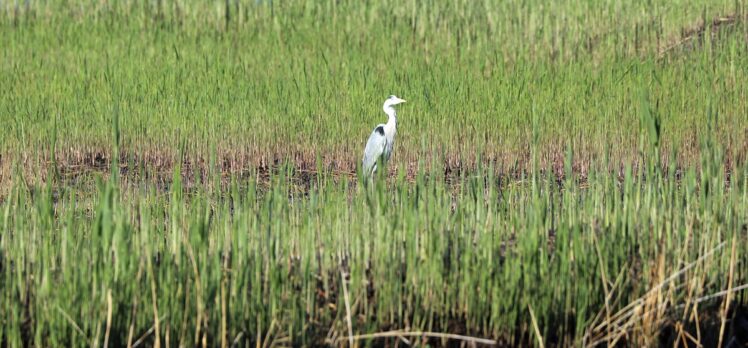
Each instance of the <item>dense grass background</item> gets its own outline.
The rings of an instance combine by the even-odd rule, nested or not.
[[[396,329],[444,332],[487,337],[507,345],[579,345],[623,343],[636,346],[684,343],[689,335],[709,346],[740,339],[745,308],[745,273],[748,221],[748,112],[746,7],[737,1],[465,1],[451,2],[383,1],[371,3],[348,1],[49,1],[0,1],[0,346],[242,345],[346,345],[349,296],[351,332],[361,334]],[[390,176],[371,188],[360,186],[353,175],[371,128],[384,120],[381,101],[393,92],[409,101],[398,109],[399,130]],[[375,343],[403,343],[388,337]]]
[[[693,164],[709,105],[720,114],[715,131],[732,156],[745,157],[746,146],[746,27],[741,19],[710,29],[714,18],[743,18],[745,11],[737,2],[701,1],[633,1],[626,5],[604,2],[468,2],[449,4],[438,2],[379,2],[367,5],[354,2],[231,2],[228,26],[222,2],[167,2],[158,10],[157,2],[81,2],[74,5],[32,1],[28,11],[22,5],[17,16],[12,3],[6,3],[2,27],[3,47],[0,107],[7,125],[1,129],[2,149],[29,153],[41,147],[47,154],[51,129],[57,129],[58,160],[97,152],[110,157],[110,125],[114,107],[120,109],[123,150],[172,159],[177,143],[186,140],[189,154],[207,159],[212,148],[255,166],[278,159],[299,161],[301,166],[313,167],[316,154],[342,171],[352,172],[371,129],[386,118],[380,107],[387,94],[398,94],[410,101],[400,109],[397,167],[440,153],[456,161],[471,161],[477,152],[507,164],[527,161],[534,124],[545,162],[552,163],[572,143],[583,160],[610,150],[616,162],[637,157],[639,113],[636,104],[643,89],[662,120],[663,144],[681,149],[679,156]],[[707,33],[661,54],[705,22]]]

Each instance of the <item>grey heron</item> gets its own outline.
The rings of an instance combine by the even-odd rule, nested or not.
[[[388,120],[386,124],[380,124],[375,127],[368,140],[365,148],[362,163],[362,168],[364,176],[370,179],[372,178],[377,169],[378,162],[386,163],[390,158],[393,148],[396,132],[397,120],[394,106],[406,102],[406,101],[394,95],[390,95],[385,101],[383,105],[383,110],[388,116]]]

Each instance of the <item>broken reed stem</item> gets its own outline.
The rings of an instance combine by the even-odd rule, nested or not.
[[[340,338],[337,340],[360,340],[380,338],[414,337],[421,337],[442,338],[459,340],[475,344],[494,345],[498,343],[494,340],[474,337],[454,334],[418,331],[409,332],[397,330],[389,331],[371,334],[358,335]]]
[[[90,342],[89,338],[87,337],[85,333],[69,315],[63,310],[58,306],[55,306],[55,307],[59,313],[60,312],[63,317],[69,322],[84,339],[88,342]]]
[[[748,289],[748,283],[730,289],[728,292],[728,290],[724,290],[716,293],[699,298],[694,302],[699,303],[704,302],[709,300],[729,294]]]
[[[240,331],[235,337],[233,341],[231,346],[233,347],[238,345],[241,338],[243,337],[244,333],[243,331]]]
[[[155,328],[155,325],[149,328],[132,346],[132,348],[135,348],[144,342],[144,341],[150,334],[154,332]],[[163,316],[157,320],[157,323],[161,321],[167,317],[167,315]]]
[[[538,344],[540,348],[544,348],[544,342],[533,310],[530,304],[528,302],[528,307],[533,327],[536,337],[538,341]]]
[[[708,23],[703,23],[702,26],[689,33],[684,37],[671,44],[665,48],[660,50],[657,56],[657,60],[660,60],[666,57],[668,53],[678,48],[695,39],[702,38],[710,29],[713,30],[723,25],[732,25],[741,20],[737,14],[735,16],[719,17],[713,19],[710,26]]]
[[[262,343],[262,348],[268,348],[270,345],[270,339],[274,329],[275,329],[276,321],[272,320],[269,327],[267,332],[265,338]],[[258,338],[260,334],[258,331]],[[258,342],[258,347],[259,345],[259,340]]]

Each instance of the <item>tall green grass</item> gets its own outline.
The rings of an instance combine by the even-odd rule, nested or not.
[[[5,126],[0,129],[4,152],[31,152],[40,147],[46,155],[51,125],[57,124],[59,160],[78,163],[89,153],[110,155],[109,127],[112,103],[120,104],[123,148],[128,153],[155,153],[163,157],[175,156],[178,139],[185,139],[189,157],[208,159],[211,147],[253,166],[304,157],[310,170],[317,154],[340,170],[351,172],[370,130],[385,119],[380,106],[387,94],[399,94],[410,101],[401,108],[396,166],[406,166],[440,151],[454,161],[470,162],[478,153],[507,165],[527,159],[532,122],[538,122],[543,167],[548,167],[571,144],[584,160],[602,156],[607,147],[617,165],[637,157],[638,131],[628,126],[638,124],[638,89],[649,87],[653,106],[662,117],[664,146],[681,149],[678,161],[690,165],[698,160],[698,139],[703,133],[708,99],[722,116],[714,129],[720,142],[737,158],[745,157],[746,75],[745,10],[733,1],[633,2],[622,4],[594,1],[578,3],[510,2],[421,3],[415,2],[379,2],[371,5],[357,2],[228,2],[240,12],[226,29],[223,2],[166,2],[158,16],[155,2],[82,2],[77,6],[31,1],[31,9],[16,24],[11,2],[0,26],[3,42],[0,82],[0,110]],[[660,51],[681,39],[681,33],[726,14],[740,19],[659,58]]]
[[[641,312],[634,321],[656,331],[671,321],[708,328],[723,297],[695,305],[695,299],[727,289],[730,265],[745,265],[748,188],[746,168],[726,168],[719,164],[720,152],[710,152],[714,157],[705,156],[701,170],[652,169],[649,173],[626,167],[622,176],[594,170],[581,187],[571,171],[564,182],[536,174],[518,182],[473,172],[449,186],[439,177],[420,172],[415,184],[404,181],[404,176],[370,190],[325,176],[317,178],[309,191],[293,191],[284,171],[275,176],[269,190],[262,192],[251,178],[246,184],[233,181],[227,194],[211,194],[208,190],[184,191],[178,175],[167,193],[143,186],[124,189],[115,181],[100,182],[95,199],[81,198],[74,188],[27,187],[18,182],[2,207],[0,246],[1,339],[9,345],[70,346],[108,344],[122,346],[145,335],[146,342],[165,341],[187,345],[238,341],[242,345],[270,339],[295,345],[333,343],[347,334],[340,271],[347,273],[353,332],[370,333],[392,328],[431,331],[450,331],[494,338],[509,344],[529,344],[535,341],[527,308],[532,308],[543,336],[550,342],[578,346],[600,321],[599,314],[611,315],[637,299],[692,262],[686,273],[663,285],[655,307],[663,320],[648,321]],[[635,330],[626,339],[631,344],[653,338]],[[746,282],[745,273],[739,270],[732,279],[732,287]],[[701,312],[702,319],[678,319],[692,310]],[[734,242],[739,253],[732,261],[730,251]]]

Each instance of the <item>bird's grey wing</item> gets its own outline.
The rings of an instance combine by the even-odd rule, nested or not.
[[[384,125],[379,124],[374,130],[367,141],[362,161],[362,168],[367,175],[370,175],[373,168],[384,151],[386,144],[386,139],[384,131]]]

